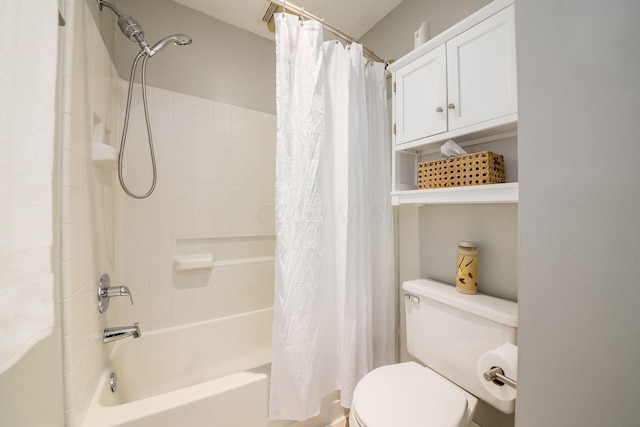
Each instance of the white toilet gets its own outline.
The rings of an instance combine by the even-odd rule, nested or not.
[[[381,367],[369,372],[355,387],[349,420],[350,427],[463,427],[470,425],[479,398],[505,413],[514,413],[516,399],[497,398],[484,387],[478,374],[478,359],[485,353],[505,343],[516,344],[517,320],[517,303],[481,294],[467,295],[456,292],[455,287],[430,280],[423,279],[404,282],[403,287],[405,293],[407,344],[409,353],[428,367],[409,362]]]

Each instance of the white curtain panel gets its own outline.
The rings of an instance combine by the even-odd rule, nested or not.
[[[355,43],[347,47],[336,41],[323,42],[321,24],[278,13],[276,20],[276,64],[277,138],[276,171],[276,262],[270,419],[305,420],[319,413],[323,396],[340,389],[342,407],[350,407],[355,384],[372,368],[395,362],[395,307],[392,214],[389,197],[390,185],[390,153],[384,64],[367,64],[362,54],[362,46]]]
[[[0,26],[3,30],[3,41],[0,45],[0,324],[2,328],[0,335],[0,374],[11,367],[34,345],[52,332],[54,321],[53,275],[51,261],[51,253],[53,234],[53,188],[52,183],[54,158],[55,108],[58,49],[58,13],[57,2],[53,0],[40,1],[32,0],[17,1],[3,0],[0,4]]]

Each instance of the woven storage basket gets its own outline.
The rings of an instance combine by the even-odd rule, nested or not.
[[[505,172],[503,156],[489,151],[484,151],[466,155],[446,158],[427,162],[418,163],[418,188],[423,189],[479,185],[501,183],[505,183]]]

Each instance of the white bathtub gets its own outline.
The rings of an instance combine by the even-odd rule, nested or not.
[[[87,427],[154,427],[158,426],[203,427],[277,427],[292,425],[288,422],[267,422],[271,343],[272,309],[264,309],[240,315],[146,333],[142,329],[142,337],[135,340],[129,338],[119,341],[112,352],[109,363],[102,376],[83,425]],[[336,394],[327,397],[322,415],[304,423],[294,423],[296,427],[318,427],[328,425],[341,425],[344,421],[344,413],[339,407]],[[110,390],[109,377],[112,372],[117,373],[118,387],[115,393]]]

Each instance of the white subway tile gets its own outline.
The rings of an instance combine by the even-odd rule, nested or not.
[[[149,237],[144,237],[126,236],[126,245],[125,249],[127,256],[134,257],[143,257],[149,255]]]
[[[213,130],[212,128],[213,133],[225,135],[231,135],[231,122],[229,119],[218,117],[214,117],[213,124]]]
[[[159,256],[163,255],[165,256],[172,255],[173,247],[173,239],[168,235],[154,235],[149,238],[149,256]]]
[[[213,219],[212,222],[213,235],[227,235],[231,234],[231,219]]]
[[[194,301],[193,294],[193,290],[189,289],[185,290],[181,290],[173,292],[171,301],[171,305],[172,309],[175,309],[187,307],[191,307]]]
[[[154,270],[150,270],[150,260],[152,257],[141,256],[143,257],[126,257],[122,271],[124,277],[147,276],[150,271],[156,271]]]
[[[199,218],[194,218],[193,223],[193,231],[196,236],[209,235],[213,235],[214,231],[212,220],[207,218],[203,219]]]
[[[138,295],[134,296],[134,304],[132,305],[123,299],[122,304],[126,310],[126,315],[129,317],[139,317],[148,313],[149,313],[149,302],[150,296],[147,294],[142,294],[138,293]],[[132,293],[136,291],[132,291]]]
[[[149,277],[149,281],[151,294],[160,293],[170,293],[176,290],[175,289],[172,279],[173,271],[161,274],[157,274],[157,272],[152,272]]]
[[[72,224],[80,222],[88,222],[91,218],[89,192],[85,190],[80,190],[75,188],[63,187],[61,193],[60,208],[62,213],[61,218],[62,224]]]
[[[88,253],[85,253],[78,257],[67,261],[61,261],[61,282],[62,298],[70,298],[75,293],[79,291],[84,284],[91,280],[91,276],[93,269],[92,255]]]
[[[195,108],[195,97],[190,95],[175,92],[174,95],[174,106],[176,110],[178,110],[190,112],[194,112]]]
[[[178,326],[187,324],[195,321],[195,314],[192,307],[187,307],[183,308],[179,308],[171,310],[171,320],[172,326]]]
[[[172,294],[169,292],[157,292],[149,294],[149,311],[152,313],[157,312],[166,311],[171,309],[172,299]]]
[[[196,182],[207,183],[211,183],[215,182],[215,177],[216,169],[209,165],[195,165],[195,174],[194,179]]]
[[[196,178],[196,174],[194,170],[194,166],[189,163],[174,163],[174,179],[178,181],[188,181],[193,182]]]
[[[213,117],[214,113],[214,102],[208,99],[197,97],[195,97],[194,106],[194,111],[197,113],[207,115]]]
[[[174,111],[172,108],[161,106],[150,106],[149,110],[150,122],[155,123],[163,124],[169,126],[174,126]]]
[[[172,205],[172,214],[173,218],[194,218],[194,200],[175,200]]]
[[[248,120],[250,114],[250,110],[249,109],[237,106],[231,106],[231,119],[234,121],[244,121],[244,122],[248,121]]]
[[[61,183],[63,187],[70,187],[84,190],[88,190],[90,186],[88,169],[89,167],[89,162],[75,153],[69,150],[62,150]]]
[[[175,235],[179,237],[191,237],[193,234],[193,219],[178,218],[172,220],[172,224],[173,230]]]
[[[155,330],[167,328],[172,325],[171,321],[172,317],[171,310],[166,310],[162,311],[152,312],[148,314],[148,326],[147,326],[149,330]]]
[[[161,255],[157,256],[149,256],[149,266],[150,270],[156,274],[165,274],[173,272],[173,256],[169,255]]]
[[[214,128],[214,120],[213,115],[197,113],[195,113],[194,118],[194,125],[196,130],[201,131],[209,132],[213,132]]]
[[[273,279],[258,279],[260,280],[255,280],[216,286],[212,288],[213,292],[212,299],[213,302],[220,301],[226,301],[239,298],[244,298],[268,293],[273,291]]]
[[[173,117],[175,126],[180,128],[195,129],[195,120],[194,113],[191,111],[174,110],[174,114]]]
[[[153,93],[149,101],[151,106],[158,107],[164,107],[169,109],[173,109],[174,103],[175,92],[155,87],[152,88]]]
[[[174,137],[173,144],[176,151],[180,149],[184,146],[193,146],[197,139],[197,130],[193,129],[181,127],[174,127]]]
[[[215,117],[217,117],[225,119],[231,119],[231,105],[218,102],[214,101],[213,106],[214,109],[213,113]]]
[[[78,222],[73,224],[61,225],[61,261],[70,261],[83,255],[89,252],[93,243],[91,240],[91,222]]]
[[[163,117],[154,118],[154,138],[158,145],[159,188],[161,179],[165,188],[162,194],[155,193],[142,207],[126,200],[123,204],[124,221],[132,221],[130,226],[121,228],[120,239],[130,242],[122,248],[126,254],[120,268],[135,279],[149,277],[147,306],[139,309],[139,316],[153,329],[191,322],[271,305],[273,298],[273,263],[243,266],[234,271],[215,271],[202,273],[172,271],[176,237],[189,237],[253,233],[265,230],[272,233],[274,229],[273,206],[275,175],[271,171],[275,156],[275,116],[183,94],[152,88],[151,93],[152,105]],[[136,165],[135,178],[142,181],[149,166]],[[138,150],[131,158],[141,164],[144,160],[143,151]],[[149,256],[135,257],[146,244]],[[132,257],[144,263],[139,266],[129,263]],[[129,309],[126,314],[131,317],[134,311]],[[209,279],[215,286],[207,287]]]

